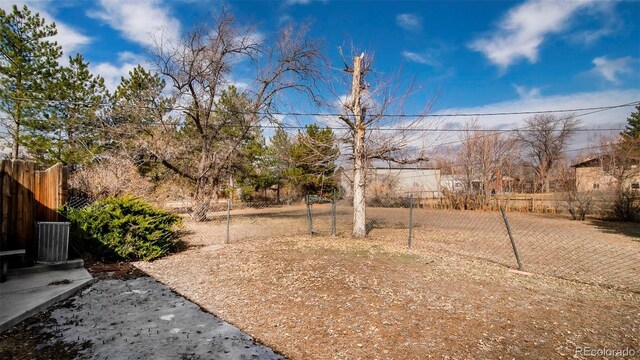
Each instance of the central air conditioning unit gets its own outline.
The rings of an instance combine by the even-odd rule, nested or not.
[[[36,226],[38,242],[37,262],[44,263],[57,263],[66,262],[68,258],[69,234],[70,226],[70,222],[36,222]]]

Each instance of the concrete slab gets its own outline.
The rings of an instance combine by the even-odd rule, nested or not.
[[[45,310],[55,303],[70,297],[78,290],[93,283],[93,277],[83,268],[76,269],[52,271],[12,276],[8,278],[6,282],[0,284],[0,334],[25,319]]]
[[[38,263],[33,266],[11,269],[8,270],[8,276],[19,275],[24,275],[45,272],[63,270],[68,270],[80,268],[84,268],[84,261],[81,259],[74,259],[59,263]]]

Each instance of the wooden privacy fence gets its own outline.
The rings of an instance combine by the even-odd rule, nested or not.
[[[500,211],[500,207],[505,207],[506,211],[513,212],[544,213],[551,213],[555,214],[566,210],[561,194],[556,193],[540,194],[528,194],[501,194],[493,195],[485,201],[482,197],[476,196],[472,196],[467,199],[467,209],[474,210]],[[442,209],[455,209],[460,210],[464,209],[465,199],[464,194],[453,194],[448,197],[434,198],[422,198],[418,197],[415,201],[414,206],[419,208]]]
[[[57,164],[46,170],[39,172],[35,163],[30,161],[16,160],[1,160],[0,165],[0,187],[2,194],[0,198],[1,224],[1,245],[3,250],[10,249],[26,249],[28,258],[36,258],[35,221],[59,221],[59,215],[57,211],[66,202],[68,191],[67,182],[68,172],[66,167],[61,164]]]

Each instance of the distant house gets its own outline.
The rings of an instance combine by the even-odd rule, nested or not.
[[[443,190],[445,189],[452,193],[462,192],[465,188],[465,184],[459,176],[453,175],[441,175],[441,187]]]
[[[442,196],[442,193],[440,169],[432,168],[386,167],[378,167],[374,168],[370,168],[367,173],[368,193],[373,196],[382,192],[395,196],[402,197],[406,197],[412,194],[416,197],[425,198],[438,198]],[[339,183],[346,197],[351,197],[353,193],[351,180],[353,172],[339,168],[340,178]]]
[[[498,193],[509,193],[516,192],[516,188],[520,181],[517,178],[505,175],[499,175],[498,178],[494,179],[489,185],[490,190],[492,190]]]
[[[575,169],[575,183],[577,191],[602,191],[613,190],[618,184],[618,179],[615,174],[621,172],[621,168],[609,155],[599,157],[586,159],[571,166]],[[625,168],[626,174],[623,181],[623,189],[640,191],[640,159],[635,158],[626,161]]]

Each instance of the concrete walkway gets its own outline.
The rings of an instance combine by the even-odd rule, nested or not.
[[[25,319],[45,310],[52,305],[71,296],[80,289],[89,285],[93,282],[92,276],[83,268],[70,269],[13,275],[9,276],[6,282],[0,284],[0,334]]]

